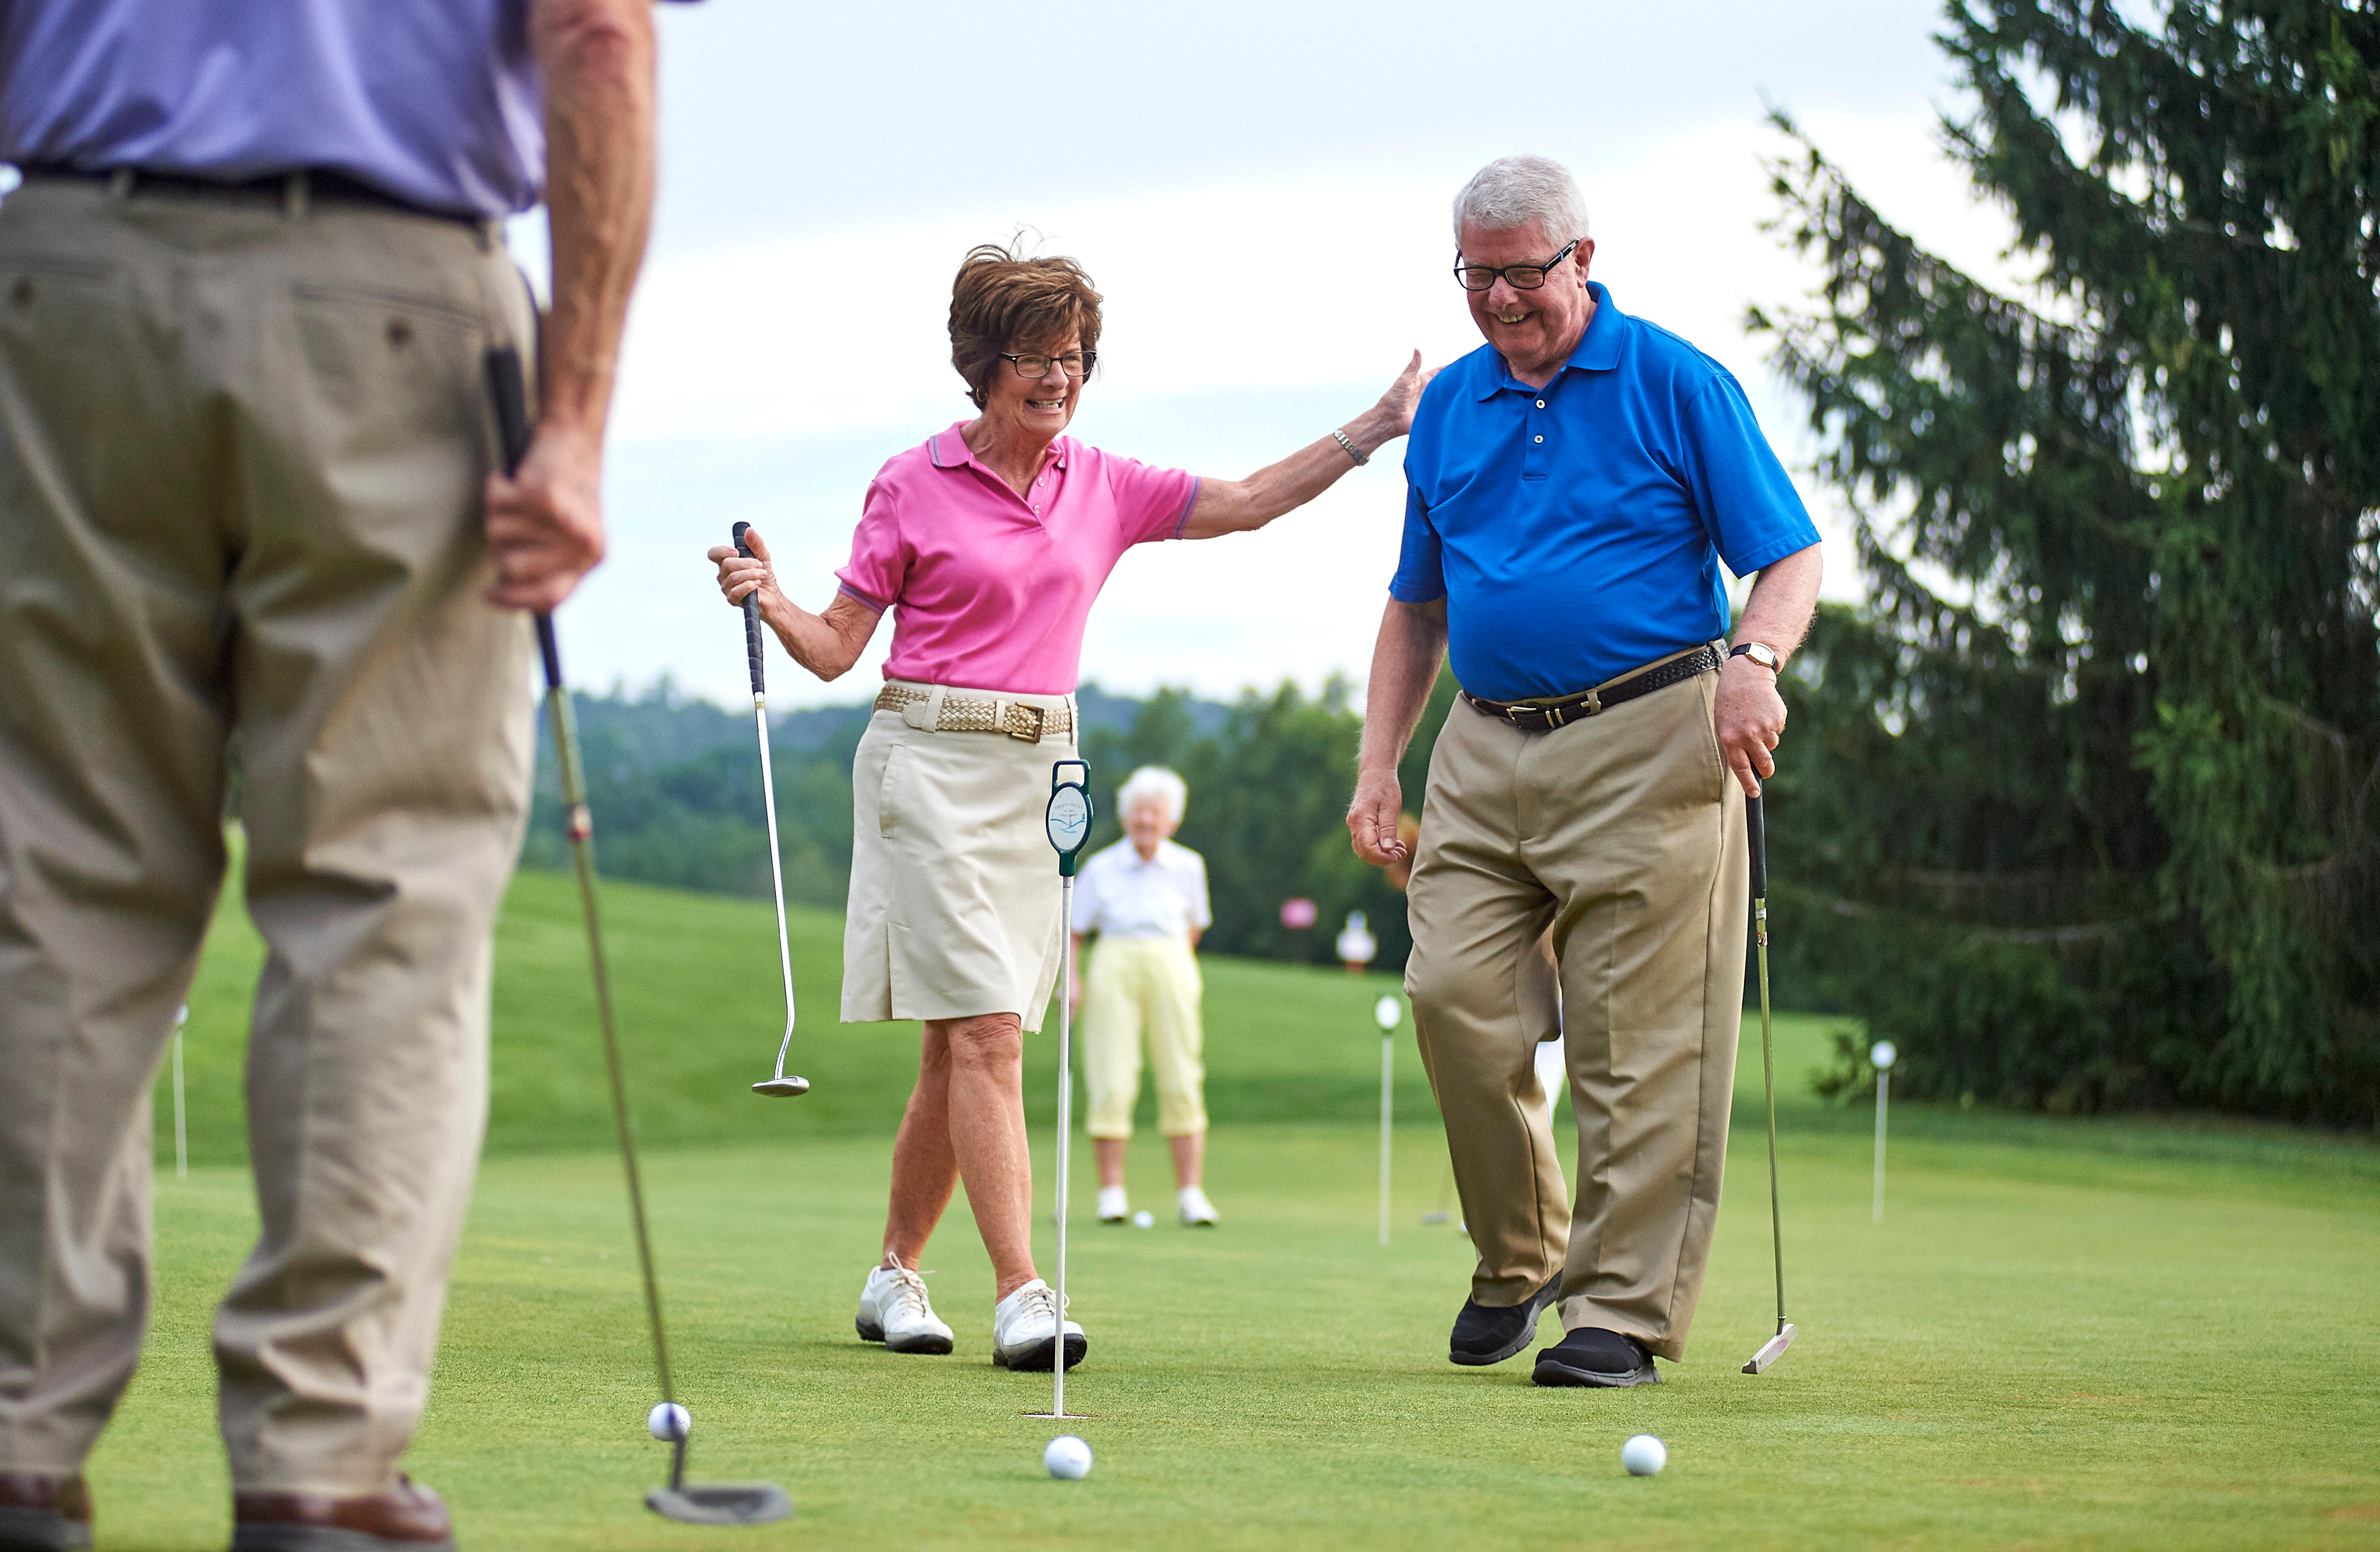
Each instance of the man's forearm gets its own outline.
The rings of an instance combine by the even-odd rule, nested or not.
[[[1386,606],[1372,661],[1359,762],[1361,770],[1393,770],[1402,757],[1435,684],[1446,643],[1445,601],[1442,598],[1423,605],[1391,600]]]
[[[548,169],[547,199],[552,259],[552,306],[542,335],[541,422],[571,426],[600,440],[606,418],[625,315],[646,246],[654,188],[655,43],[649,0],[535,0],[530,21],[532,47],[544,74]]]
[[[1759,642],[1771,648],[1782,661],[1800,646],[1813,617],[1823,572],[1820,544],[1815,544],[1776,561],[1760,571],[1732,637],[1736,642]]]

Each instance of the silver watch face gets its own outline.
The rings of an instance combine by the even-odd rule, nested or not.
[[[1079,786],[1067,785],[1059,787],[1052,794],[1046,812],[1047,833],[1053,848],[1062,854],[1078,851],[1087,840],[1091,821],[1090,806],[1086,794]]]

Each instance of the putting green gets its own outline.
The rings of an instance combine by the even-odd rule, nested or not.
[[[550,878],[517,884],[502,939],[496,1134],[455,1279],[431,1408],[407,1464],[454,1503],[466,1546],[487,1548],[1053,1545],[1430,1547],[1452,1545],[2367,1546],[2379,1543],[2380,1151],[2274,1128],[2069,1123],[1899,1106],[1886,1222],[1870,1223],[1868,1112],[1821,1108],[1800,1081],[1824,1047],[1824,1021],[1787,1020],[1783,1042],[1788,1285],[1803,1340],[1768,1376],[1736,1372],[1771,1324],[1756,1055],[1741,1065],[1730,1187],[1691,1355],[1660,1388],[1615,1392],[1534,1389],[1522,1359],[1483,1373],[1442,1360],[1470,1257],[1454,1228],[1419,1222],[1440,1201],[1444,1153],[1404,1042],[1394,1243],[1375,1244],[1377,1053],[1365,1025],[1377,981],[1267,964],[1209,967],[1218,1103],[1209,1183],[1226,1221],[1217,1231],[1077,1227],[1071,1280],[1093,1354],[1067,1388],[1099,1462],[1082,1484],[1042,1475],[1049,1381],[989,1367],[990,1271],[959,1202],[926,1259],[958,1353],[904,1359],[856,1341],[850,1308],[880,1234],[885,1141],[912,1057],[902,1035],[815,1025],[797,1067],[821,1085],[811,1100],[750,1098],[773,1039],[773,930],[765,908],[636,889],[609,894],[641,1117],[657,1137],[648,1173],[697,1475],[774,1477],[794,1494],[795,1517],[769,1529],[710,1532],[659,1522],[639,1503],[667,1462],[642,1425],[652,1394],[616,1161],[599,1151],[601,1085],[565,894]],[[224,1544],[227,1486],[214,1440],[205,1323],[252,1227],[244,1173],[218,1161],[175,1181],[162,1127],[157,1318],[147,1363],[91,1467],[105,1546],[196,1550]],[[191,1067],[202,1158],[236,1154],[225,1030],[254,954],[228,923],[194,1004]],[[832,918],[802,919],[804,994],[830,1007]],[[1649,1481],[1621,1474],[1619,1444],[1638,1430],[1668,1441],[1670,1468]],[[1167,1219],[1164,1163],[1153,1139],[1134,1150],[1135,1196]],[[1046,1246],[1050,1141],[1045,1097],[1036,1132]],[[1078,1215],[1091,1187],[1087,1146],[1076,1148]]]

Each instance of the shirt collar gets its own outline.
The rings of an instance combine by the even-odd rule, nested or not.
[[[1585,332],[1561,370],[1610,371],[1618,367],[1627,321],[1602,284],[1590,281],[1587,287],[1597,306]],[[1482,402],[1505,390],[1526,393],[1536,393],[1513,376],[1499,353],[1490,348],[1491,370],[1482,372],[1475,397]]]
[[[930,460],[937,468],[956,469],[972,466],[988,475],[991,473],[978,461],[965,442],[962,432],[970,420],[960,420],[944,430],[929,437],[927,446]],[[1045,458],[1045,468],[1052,466],[1063,471],[1068,466],[1075,444],[1073,438],[1062,435],[1054,440]]]

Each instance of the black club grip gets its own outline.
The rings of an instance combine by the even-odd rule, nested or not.
[[[1765,843],[1765,815],[1763,799],[1757,795],[1746,799],[1746,819],[1752,896],[1757,900],[1765,900],[1767,893],[1767,871]]]
[[[527,455],[530,441],[524,370],[518,351],[509,345],[489,349],[484,363],[487,389],[497,427],[501,465],[507,478],[515,476]],[[558,689],[562,683],[557,643],[549,613],[540,611],[536,617],[536,628],[546,682],[550,689]]]
[[[756,589],[742,600],[747,655],[747,664],[752,692],[757,698],[764,696],[764,659],[761,628]],[[731,537],[739,556],[750,558],[753,554],[747,539],[749,523],[738,521],[733,525]]]

